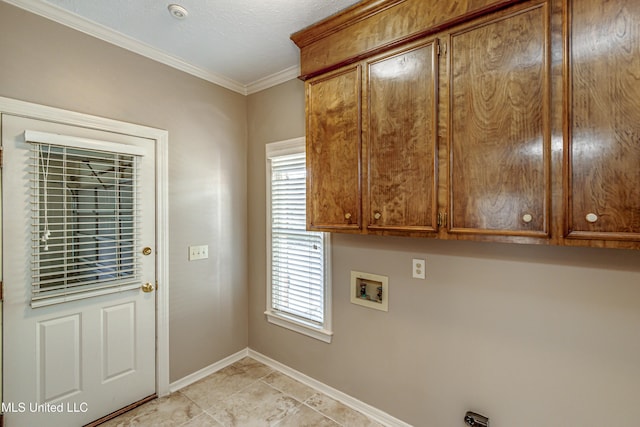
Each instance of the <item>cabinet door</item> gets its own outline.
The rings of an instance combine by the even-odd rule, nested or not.
[[[569,2],[569,74],[565,80],[570,83],[568,90],[567,144],[565,150],[567,163],[566,186],[566,234],[571,238],[626,240],[640,240],[640,24],[640,2],[636,0],[574,0]]]
[[[529,4],[526,8],[512,9],[474,23],[450,34],[449,71],[450,108],[449,115],[449,232],[517,236],[546,237],[549,233],[550,174],[549,85],[549,12],[546,3],[534,5]]]
[[[366,149],[368,176],[368,229],[373,230],[400,230],[424,232],[434,232],[437,206],[436,169],[435,165],[437,136],[437,58],[435,41],[431,40],[396,53],[389,54],[366,63],[366,87],[365,98],[367,102]]]
[[[306,85],[307,110],[307,225],[309,229],[327,231],[344,231],[361,229],[361,196],[360,183],[361,161],[361,140],[360,99],[361,85],[360,80],[361,68],[359,65],[308,81]]]

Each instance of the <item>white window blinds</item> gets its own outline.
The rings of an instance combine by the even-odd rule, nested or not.
[[[100,150],[85,148],[97,145],[76,138],[33,132],[25,132],[25,138],[32,143],[31,157],[32,251],[32,273],[31,306],[37,307],[140,287],[138,244],[139,237],[138,176],[138,156],[134,154]],[[116,149],[122,144],[113,144]]]
[[[324,324],[325,294],[325,269],[324,252],[325,239],[323,233],[311,232],[306,231],[306,204],[305,200],[306,190],[305,186],[306,176],[305,153],[302,153],[271,157],[271,308],[274,312],[285,314],[319,326]]]

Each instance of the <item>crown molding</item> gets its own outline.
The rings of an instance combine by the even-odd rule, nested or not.
[[[166,53],[152,46],[113,30],[103,25],[92,22],[75,14],[41,0],[0,0],[22,9],[112,44],[202,79],[246,96],[299,76],[299,67],[292,67],[258,80],[252,83],[245,85],[221,75],[213,73],[190,64],[181,59]]]
[[[246,86],[247,92],[246,94],[249,95],[263,90],[277,85],[297,78],[300,74],[300,65],[295,65],[278,72],[271,75],[255,81],[256,82],[251,83]]]

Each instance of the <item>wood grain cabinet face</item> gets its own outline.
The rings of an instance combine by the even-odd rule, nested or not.
[[[566,163],[565,188],[566,217],[565,234],[570,238],[622,240],[640,240],[640,2],[636,0],[568,0],[568,17],[567,26],[569,61],[565,81],[568,85],[565,99],[567,103],[565,159]]]
[[[436,232],[437,191],[436,168],[435,164],[437,137],[437,81],[438,67],[435,41],[431,40],[407,49],[368,61],[365,65],[365,97],[367,106],[365,123],[366,159],[368,194],[367,213],[369,230],[399,230],[423,232]]]
[[[468,25],[450,34],[449,65],[449,233],[542,237],[549,236],[550,172],[549,86],[550,68],[548,56],[550,39],[548,5],[542,3]]]
[[[309,229],[321,231],[356,231],[361,229],[361,192],[360,188],[361,160],[361,67],[357,65],[334,73],[311,80],[306,83],[307,134],[307,225]]]

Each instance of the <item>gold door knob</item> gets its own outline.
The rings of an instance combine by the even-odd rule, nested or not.
[[[345,213],[345,216],[344,214],[345,219],[350,220],[352,216],[351,213]]]
[[[382,215],[381,214],[380,212],[375,212],[374,215],[374,219],[376,219],[376,220],[380,219]]]
[[[147,256],[151,254],[152,253],[152,249],[149,247],[145,247],[142,251],[143,255]]]
[[[149,293],[154,291],[154,286],[152,283],[148,282],[141,286],[142,291],[146,293]]]

